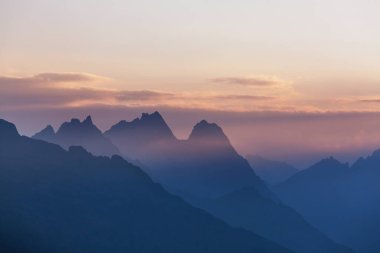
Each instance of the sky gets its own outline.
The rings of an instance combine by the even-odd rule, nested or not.
[[[375,0],[235,0],[141,0],[137,1],[119,0],[96,1],[84,0],[0,0],[0,117],[12,120],[23,134],[30,135],[50,123],[57,128],[63,121],[92,114],[95,122],[103,131],[122,119],[132,119],[144,112],[161,111],[179,138],[186,138],[194,124],[204,118],[219,123],[241,154],[259,154],[270,158],[286,160],[302,168],[324,156],[334,155],[345,161],[352,161],[359,155],[367,155],[373,150],[380,147],[380,70],[380,35],[378,31],[380,2]]]

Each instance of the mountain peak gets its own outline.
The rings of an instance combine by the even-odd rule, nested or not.
[[[47,125],[44,129],[32,136],[32,138],[37,139],[48,141],[51,141],[55,136],[55,132],[52,126],[51,125]]]
[[[0,139],[7,139],[17,137],[19,136],[19,134],[14,124],[2,119],[0,119]]]
[[[303,171],[312,171],[321,173],[325,173],[329,175],[342,172],[342,171],[346,171],[349,167],[350,166],[346,163],[343,163],[339,161],[333,157],[330,157],[323,159],[310,167],[309,169]]]
[[[81,123],[89,125],[93,125],[92,119],[90,115],[88,115],[84,121]]]
[[[199,139],[210,140],[208,139],[221,140],[228,140],[221,127],[220,127],[215,123],[210,123],[205,120],[202,120],[194,126],[189,138],[190,140]]]
[[[318,162],[313,166],[311,167],[338,167],[343,166],[345,165],[333,157],[331,156],[326,158],[325,158]]]
[[[151,114],[147,113],[142,113],[140,120],[141,121],[145,121],[158,122],[162,123],[163,122],[166,124],[163,118],[159,112],[157,111],[155,111],[155,112]]]
[[[94,125],[92,121],[91,116],[87,116],[86,119],[81,122],[79,119],[75,118],[71,119],[71,121],[70,122],[66,122],[61,125],[57,132],[57,136],[62,137],[62,135],[81,134],[87,134],[85,135],[92,134],[97,134],[97,135],[101,134],[101,131]]]
[[[52,132],[50,131],[54,132],[54,129],[50,124],[46,126],[45,129],[42,130],[48,131]]]
[[[115,145],[107,138],[103,134],[97,127],[97,126],[93,124],[91,116],[87,116],[82,122],[78,119],[73,119],[69,122],[65,122],[61,125],[56,134],[53,143],[56,143],[67,149],[71,146],[81,146],[90,152],[95,155],[100,155],[111,156],[115,154],[119,154],[119,151]]]
[[[54,129],[51,125],[47,125],[44,129],[39,132],[42,133],[47,134],[51,135],[50,134],[54,135],[55,133]]]
[[[136,118],[130,122],[123,120],[113,126],[112,126],[110,130],[106,131],[106,135],[111,136],[115,134],[119,134],[128,135],[128,140],[135,139],[151,139],[149,140],[158,139],[175,139],[174,135],[169,127],[159,112],[155,111],[155,112],[151,114],[147,113],[142,113],[141,118]]]

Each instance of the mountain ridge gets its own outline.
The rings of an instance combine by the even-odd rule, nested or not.
[[[93,124],[92,118],[89,114],[82,122],[78,118],[73,118],[69,121],[61,124],[56,133],[55,133],[53,128],[49,125],[39,132],[32,136],[32,138],[37,139],[43,140],[49,142],[58,144],[67,149],[73,145],[82,146],[88,150],[92,153],[96,155],[100,155],[111,156],[115,154],[120,154],[120,152],[116,146]]]
[[[146,173],[117,155],[111,157],[94,156],[80,146],[72,146],[65,150],[58,145],[18,135],[15,125],[0,120],[0,136],[11,133],[8,138],[0,139],[0,213],[0,252],[42,252],[59,253],[70,252],[74,253],[87,252],[101,253],[105,252],[174,253],[180,252],[189,253],[195,252],[204,253],[220,252],[224,253],[237,252],[247,253],[256,252],[265,252],[288,253],[293,252],[251,232],[230,226],[206,212],[191,206],[178,197],[168,193],[158,184],[152,181]]]
[[[380,166],[380,153],[377,149],[369,156],[365,158],[361,157],[351,166],[346,163],[342,163],[332,157],[321,160],[307,169],[297,173],[285,181],[273,187],[274,192],[278,195],[283,202],[299,211],[312,224],[335,240],[349,246],[358,252],[371,253],[378,252],[380,245],[376,235],[380,233],[380,203],[379,205],[380,188],[378,182],[380,175],[379,164]]]

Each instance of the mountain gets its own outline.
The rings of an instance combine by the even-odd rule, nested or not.
[[[145,160],[149,157],[154,156],[156,161],[161,155],[160,149],[166,149],[165,145],[176,141],[176,138],[162,117],[157,111],[151,114],[145,113],[142,114],[141,118],[137,118],[129,122],[123,120],[113,126],[103,134],[108,138],[120,149],[121,153],[130,158],[140,160]]]
[[[161,183],[170,191],[184,198],[192,204],[214,214],[235,226],[240,226],[261,235],[267,234],[269,239],[281,244],[297,252],[352,252],[348,249],[337,244],[319,232],[304,220],[295,210],[285,207],[273,193],[269,190],[264,182],[258,177],[245,159],[236,152],[220,126],[203,120],[195,125],[187,140],[179,140],[174,137],[162,117],[158,117],[157,112],[153,114],[144,114],[141,118],[128,123],[119,124],[106,132],[106,136],[117,145],[121,151],[133,150],[134,146],[140,147],[134,151],[133,157],[148,167],[147,172],[156,180]],[[152,129],[148,124],[138,131],[130,126],[152,117],[159,120],[161,128],[166,129],[165,134],[161,136],[151,133]],[[137,131],[144,139],[135,138],[133,142],[127,141]],[[241,197],[245,189],[250,189],[250,195]],[[155,136],[150,138],[145,136]],[[151,120],[150,122],[159,122]]]
[[[317,253],[322,252],[340,253],[347,252],[352,252],[349,248],[335,243],[321,232],[313,227],[299,214],[293,209],[279,202],[273,201],[265,197],[252,187],[248,187],[223,196],[207,203],[203,207],[211,213],[220,218],[235,226],[243,227],[272,240],[282,245],[286,245],[290,248],[297,252]]]
[[[325,159],[319,162],[308,169],[299,172],[284,182],[274,187],[275,191],[285,203],[299,211],[308,221],[335,240],[348,245],[359,252],[370,253],[379,252],[380,248],[380,243],[377,236],[380,232],[380,187],[379,183],[380,177],[380,150],[374,152],[370,157],[358,159],[351,167],[332,158]]]
[[[285,162],[282,162],[270,160],[257,155],[248,155],[246,158],[251,166],[260,178],[261,178],[265,181],[270,185],[274,185],[279,183],[287,179],[298,171],[297,169],[290,165]]]
[[[70,146],[83,146],[87,150],[96,155],[100,155],[111,156],[115,154],[120,154],[118,148],[108,140],[98,128],[93,124],[91,116],[89,116],[83,121],[81,123],[79,119],[73,119],[69,122],[62,123],[56,134],[53,129],[50,125],[38,133],[31,138],[43,140],[49,142],[58,144],[66,149]]]
[[[158,184],[153,182],[143,171],[118,156],[106,157],[95,157],[81,147],[71,147],[66,151],[57,145],[19,135],[14,125],[1,119],[0,122],[0,252],[47,252],[51,253],[70,252],[98,252],[175,253],[180,252],[187,253],[240,252],[244,253],[263,252],[292,252],[246,230],[231,227],[222,221],[199,209],[191,206],[178,197],[171,195]]]
[[[32,138],[47,141],[45,142],[49,142],[54,143],[56,135],[56,134],[53,127],[50,125],[49,125],[44,128],[44,129],[32,136]]]
[[[123,154],[134,159],[138,160],[149,168],[148,172],[154,178],[171,188],[179,190],[194,195],[208,197],[216,197],[252,184],[262,185],[261,180],[256,176],[245,159],[238,155],[219,126],[203,121],[199,122],[194,128],[190,136],[187,140],[180,140],[176,139],[172,132],[158,112],[151,114],[143,114],[140,119],[136,119],[131,122],[120,122],[104,133],[112,142],[116,144]]]

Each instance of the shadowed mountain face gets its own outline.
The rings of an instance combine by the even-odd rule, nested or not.
[[[250,155],[246,157],[246,158],[251,166],[257,174],[261,178],[270,185],[277,184],[284,181],[297,172],[299,171],[292,166],[284,162],[274,161],[266,159],[260,156],[254,155]]]
[[[250,187],[239,190],[223,196],[214,200],[205,203],[203,207],[211,213],[218,217],[222,218],[230,224],[246,228],[274,241],[287,246],[298,252],[316,253],[323,252],[340,253],[347,252],[351,252],[348,248],[337,244],[327,237],[322,233],[307,223],[304,218],[291,208],[286,206],[280,202],[275,202],[261,195],[254,188]]]
[[[299,172],[284,182],[276,186],[274,189],[284,202],[293,207],[303,214],[307,220],[334,239],[340,242],[350,246],[359,252],[379,252],[380,248],[380,242],[377,237],[380,233],[380,186],[379,182],[380,176],[380,151],[375,151],[371,156],[365,159],[361,158],[350,167],[346,164],[343,164],[332,158],[323,160],[306,170]]]
[[[43,140],[49,142],[58,144],[66,149],[70,146],[82,146],[95,155],[100,155],[111,156],[115,154],[119,154],[119,151],[116,146],[111,143],[93,123],[91,117],[89,116],[82,122],[80,122],[79,119],[73,119],[69,122],[62,123],[56,134],[53,129],[50,125],[38,133],[31,138]]]
[[[95,157],[80,147],[71,147],[66,151],[54,144],[19,136],[14,125],[1,119],[0,122],[0,252],[70,252],[74,253],[78,252],[125,252],[154,253],[233,252],[268,252],[291,252],[246,230],[232,228],[220,220],[201,210],[190,206],[179,198],[169,194],[160,185],[155,183],[141,170],[118,156],[109,157]]]
[[[286,207],[280,203],[275,195],[267,188],[265,184],[255,173],[246,160],[237,153],[220,127],[215,124],[211,124],[204,120],[195,125],[187,140],[178,140],[173,137],[172,133],[162,118],[157,116],[157,112],[151,115],[144,114],[142,119],[116,125],[106,132],[106,136],[112,141],[117,144],[122,153],[133,149],[133,158],[137,159],[147,166],[148,173],[174,193],[181,195],[194,205],[209,211],[232,224],[237,226],[241,226],[261,235],[268,235],[268,238],[285,246],[297,252],[351,252],[350,250],[335,243],[319,232],[310,225],[299,215],[293,209]],[[159,123],[161,129],[165,129],[166,134],[160,137],[144,130],[137,131],[135,127],[130,127],[150,117],[160,118]],[[144,136],[143,140],[133,137],[133,142],[128,141],[134,132],[138,132],[140,136]],[[154,138],[144,138],[146,136],[154,136]],[[248,196],[244,189],[249,189]],[[141,128],[149,129],[148,125]],[[140,147],[134,150],[134,146]]]

